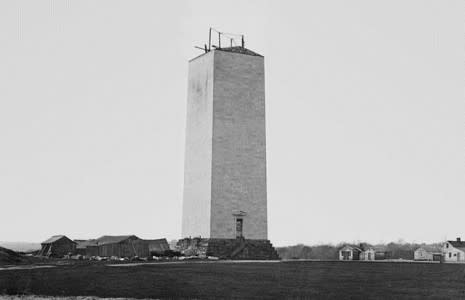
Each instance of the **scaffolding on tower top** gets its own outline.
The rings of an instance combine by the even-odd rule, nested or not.
[[[206,53],[211,51],[213,47],[213,49],[244,54],[258,56],[262,56],[258,54],[245,48],[245,39],[243,34],[239,34],[224,32],[222,32],[210,26],[209,31],[208,44],[204,43],[204,47],[195,46],[195,48],[202,50]],[[217,39],[212,35],[217,34]]]

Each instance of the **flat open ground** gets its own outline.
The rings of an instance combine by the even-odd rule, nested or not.
[[[261,263],[257,262],[229,263],[214,262],[208,263],[187,262],[168,264],[151,264],[131,266],[110,266],[100,263],[79,262],[68,265],[58,265],[52,268],[24,269],[4,270],[0,271],[0,295],[33,294],[37,295],[70,296],[128,297],[141,298],[319,298],[385,299],[414,298],[420,299],[429,298],[452,299],[465,298],[465,265],[420,263],[313,262],[303,261],[289,262]]]

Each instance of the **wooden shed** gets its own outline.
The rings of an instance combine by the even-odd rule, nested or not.
[[[96,244],[96,240],[94,239],[90,239],[88,240],[73,240],[77,243],[76,246],[76,253],[81,255],[88,256],[98,256],[98,250],[93,252],[92,254],[92,249],[95,249],[97,245]]]
[[[145,240],[144,240],[148,245],[150,255],[159,255],[164,253],[165,251],[170,250],[169,244],[165,238],[161,239]]]
[[[64,235],[55,235],[40,244],[42,247],[38,255],[44,256],[51,257],[62,257],[68,254],[74,254],[76,250],[76,243]]]
[[[136,256],[141,257],[147,257],[150,255],[149,250],[148,243],[134,235],[126,235],[122,236],[103,236],[95,240],[98,248],[98,255],[104,257],[109,257],[113,256],[120,257],[132,257]]]

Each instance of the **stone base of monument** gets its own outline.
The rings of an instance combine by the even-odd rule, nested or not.
[[[176,249],[186,256],[197,256],[202,258],[211,257],[216,257],[220,259],[253,260],[277,260],[279,257],[275,249],[269,240],[253,240],[241,238],[233,239],[220,239],[186,238],[178,241]]]

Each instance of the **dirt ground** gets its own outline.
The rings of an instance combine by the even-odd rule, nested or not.
[[[465,299],[465,265],[418,263],[389,263],[296,261],[292,262],[262,263],[256,262],[230,263],[198,263],[186,262],[170,264],[151,264],[128,267],[111,267],[105,264],[82,263],[59,265],[53,268],[9,270],[0,271],[0,295],[92,296],[122,298],[163,298],[191,298],[204,299],[208,298],[273,299],[281,298],[348,299]]]

